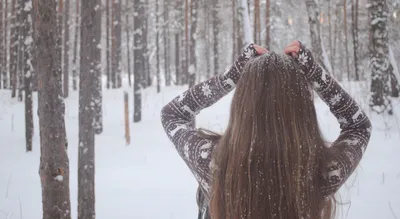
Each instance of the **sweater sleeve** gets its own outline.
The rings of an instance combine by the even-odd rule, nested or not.
[[[371,123],[365,113],[350,95],[324,70],[315,62],[310,51],[302,45],[297,58],[296,59],[302,68],[313,88],[323,101],[329,106],[330,110],[336,118],[340,125],[341,131],[339,136],[328,149],[326,168],[322,168],[327,170],[321,174],[323,184],[321,186],[323,194],[328,195],[334,194],[341,187],[354,171],[358,165],[368,145],[371,133]]]
[[[225,72],[192,87],[180,95],[164,106],[161,112],[161,121],[164,129],[168,137],[172,141],[181,157],[190,169],[201,186],[209,195],[210,189],[211,174],[210,172],[211,154],[216,143],[210,139],[206,139],[198,135],[198,133],[194,125],[195,116],[203,109],[211,106],[234,89],[241,75],[242,70],[247,61],[252,57],[256,55],[256,51],[251,44],[238,58],[235,62],[232,67],[228,68]]]

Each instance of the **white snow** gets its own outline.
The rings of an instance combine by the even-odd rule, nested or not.
[[[143,90],[143,122],[131,124],[131,145],[126,146],[124,135],[124,120],[123,89],[104,92],[103,103],[104,132],[96,138],[95,152],[96,156],[96,219],[115,219],[157,219],[161,218],[180,219],[197,218],[196,191],[198,184],[190,171],[180,157],[161,127],[160,120],[160,110],[170,100],[184,91],[187,86],[162,88],[163,93],[157,94],[155,88]],[[40,219],[42,214],[41,197],[41,186],[38,172],[40,157],[40,144],[37,111],[37,93],[33,93],[34,103],[34,127],[33,152],[25,153],[24,104],[10,99],[10,91],[0,90],[0,214],[0,218],[19,218]],[[372,137],[360,166],[340,191],[339,210],[337,218],[358,219],[394,218],[393,213],[400,219],[400,139],[399,128],[393,120],[391,130],[384,130],[380,117],[372,116],[373,128]],[[71,211],[73,219],[77,219],[77,189],[78,127],[78,93],[71,91],[70,96],[65,102],[66,106],[65,118],[67,131],[70,166]],[[198,126],[219,132],[225,128],[228,120],[231,94],[212,107],[201,112],[197,117]],[[339,125],[326,106],[317,98],[316,103],[321,129],[330,143],[339,135]],[[132,121],[133,89],[129,89],[130,122]],[[363,99],[364,92],[358,91],[352,94],[359,99]],[[397,116],[400,112],[399,103],[394,103]]]

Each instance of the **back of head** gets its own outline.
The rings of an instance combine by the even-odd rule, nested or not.
[[[225,219],[247,219],[270,218],[293,219],[320,219],[324,206],[327,205],[323,196],[319,191],[320,161],[323,157],[324,141],[319,130],[311,89],[298,66],[289,56],[269,53],[249,61],[238,84],[232,101],[229,124],[225,134],[221,138],[214,154],[215,168],[214,173],[213,192],[210,205],[212,218]]]

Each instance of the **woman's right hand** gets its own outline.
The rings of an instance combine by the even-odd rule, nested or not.
[[[296,40],[291,43],[284,49],[284,53],[294,58],[297,63],[303,68],[303,70],[307,72],[312,66],[314,63],[314,59],[310,50],[305,47],[300,41]]]

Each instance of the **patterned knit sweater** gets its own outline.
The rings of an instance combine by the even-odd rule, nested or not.
[[[161,122],[168,136],[175,146],[179,154],[185,162],[199,183],[200,187],[204,193],[205,198],[208,200],[210,196],[212,179],[211,170],[211,157],[214,147],[217,142],[201,137],[198,133],[196,127],[193,126],[195,117],[201,110],[212,105],[234,89],[241,75],[244,66],[248,60],[257,55],[254,48],[251,44],[238,58],[232,67],[228,69],[223,73],[194,86],[175,98],[164,107],[161,112]],[[335,151],[336,156],[329,161],[328,166],[328,171],[322,174],[324,183],[321,189],[324,194],[333,194],[341,187],[357,167],[363,155],[369,141],[371,133],[371,123],[362,109],[338,83],[315,62],[310,51],[302,45],[296,60],[303,70],[308,80],[313,84],[313,88],[324,102],[329,106],[330,110],[337,119],[340,125],[341,131],[339,137],[332,144],[330,149]]]

